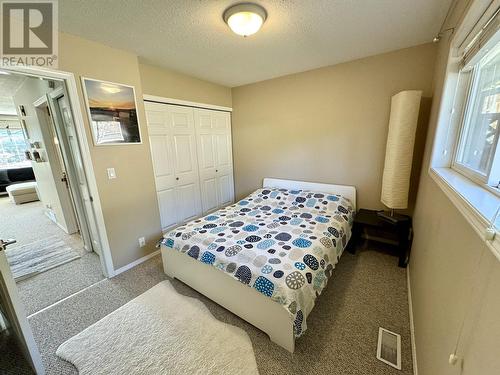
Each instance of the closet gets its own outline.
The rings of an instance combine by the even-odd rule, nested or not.
[[[230,112],[145,101],[145,106],[151,151],[162,230],[166,230],[233,202],[234,192]]]

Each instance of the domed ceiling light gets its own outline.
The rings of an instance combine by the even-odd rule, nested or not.
[[[262,7],[253,3],[241,3],[232,6],[225,10],[223,17],[224,20],[234,33],[245,37],[257,33],[267,18],[267,11]]]

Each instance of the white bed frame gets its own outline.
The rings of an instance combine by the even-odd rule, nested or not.
[[[245,285],[213,267],[202,263],[177,251],[172,251],[162,245],[161,251],[164,269],[165,273],[172,278],[178,279],[266,333],[274,343],[293,353],[295,345],[292,321],[289,314],[283,306],[273,301],[256,290]],[[351,186],[326,184],[269,178],[263,178],[263,188],[280,188],[302,190],[332,194],[339,194],[351,200],[356,210],[356,188]]]

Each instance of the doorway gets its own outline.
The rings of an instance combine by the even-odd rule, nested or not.
[[[4,239],[11,238],[16,240],[5,252],[27,314],[30,315],[104,278],[101,268],[97,235],[85,210],[81,188],[87,184],[78,177],[75,160],[80,159],[78,145],[75,141],[72,118],[63,82],[26,76],[11,73],[0,75],[0,81],[16,81],[15,93],[11,96],[12,108],[8,108],[7,101],[4,97],[4,115],[16,113],[2,130],[0,141],[1,150],[0,167],[6,177],[4,181],[5,189],[0,199],[0,234]],[[22,134],[23,142],[14,142],[13,133]],[[20,170],[25,175],[19,176]]]
[[[28,323],[29,317],[100,281],[114,275],[92,169],[89,180],[90,155],[81,123],[81,115],[76,94],[74,76],[60,72],[45,72],[38,75],[24,68],[23,71],[0,71],[0,87],[10,89],[0,91],[0,242],[0,280],[3,284],[0,302],[0,324],[0,344],[6,334],[16,336],[23,352],[31,354],[31,365],[37,361],[33,359],[32,350],[26,343],[33,342]],[[27,330],[12,329],[24,325]]]

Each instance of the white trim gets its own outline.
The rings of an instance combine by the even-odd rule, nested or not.
[[[18,115],[0,114],[0,121],[19,121],[19,117]]]
[[[160,249],[157,250],[132,262],[120,268],[115,270],[113,276],[116,276],[124,272],[129,270],[134,267],[160,254]]]
[[[500,233],[497,228],[494,240],[485,239],[486,231],[490,226],[489,220],[492,218],[500,202],[500,198],[449,168],[430,168],[429,173],[431,177],[460,212],[471,225],[475,231],[490,249],[497,259],[500,261]]]
[[[47,103],[47,99],[46,95],[44,95],[42,96],[33,102],[33,106],[35,107],[39,107]]]
[[[63,95],[64,95],[64,90],[62,86],[61,86],[48,93],[48,95],[53,99],[55,99]]]
[[[27,319],[30,319],[38,315],[43,312],[48,310],[54,307],[71,298],[83,293],[97,285],[108,280],[109,279],[105,278],[103,279],[98,281],[86,287],[59,300],[54,303],[39,310],[28,316],[27,315]]]
[[[294,189],[333,194],[338,194],[350,200],[353,205],[354,212],[356,209],[356,189],[354,186],[319,183],[303,181],[271,178],[267,177],[263,179],[263,187],[274,188]]]
[[[139,112],[137,104],[137,99],[134,86],[119,83],[96,79],[81,76],[82,91],[83,91],[89,124],[91,131],[93,140],[93,144],[95,147],[110,146],[138,145],[142,145],[143,141],[140,123],[139,118]],[[122,86],[127,87],[132,89],[133,94],[136,113],[140,142],[116,142],[102,143],[100,144],[96,142],[96,135],[94,129],[92,125],[92,116],[90,110],[90,106],[85,81],[91,81],[103,83],[118,86]]]
[[[75,125],[77,132],[78,142],[81,148],[81,155],[87,179],[88,186],[93,200],[94,213],[96,218],[101,248],[101,254],[100,258],[103,269],[103,272],[106,277],[112,277],[115,271],[113,266],[111,253],[100,199],[90,151],[90,144],[88,141],[85,129],[85,125],[79,98],[75,75],[70,72],[55,70],[39,67],[31,67],[17,66],[19,67],[1,68],[4,70],[29,76],[42,77],[52,79],[61,80],[65,82],[71,108],[73,113]]]
[[[472,170],[461,164],[454,162],[450,168],[463,175],[474,183],[496,195],[500,197],[500,191],[493,186],[488,185],[488,176],[486,175],[482,176],[473,170]],[[499,157],[500,153],[495,153],[495,157]]]
[[[205,103],[195,102],[177,99],[157,96],[145,94],[143,96],[144,101],[148,101],[157,102],[167,104],[180,105],[208,109],[223,111],[231,112],[233,111],[232,107],[228,107],[209,104]]]
[[[417,354],[415,334],[414,319],[413,311],[412,296],[411,290],[410,273],[410,264],[407,267],[407,284],[408,296],[409,316],[410,330],[411,348],[412,352],[413,372],[414,375],[418,375],[418,371]]]

